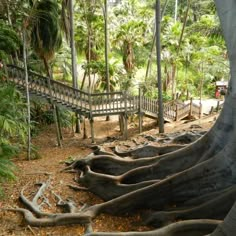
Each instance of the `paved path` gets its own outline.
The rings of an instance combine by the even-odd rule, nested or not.
[[[205,114],[209,114],[210,111],[212,106],[215,108],[217,107],[218,100],[219,101],[221,105],[224,101],[223,100],[215,99],[204,99],[201,101],[202,105],[202,113]],[[195,100],[194,98],[193,103],[197,105],[201,104],[200,103],[200,100],[198,99]]]

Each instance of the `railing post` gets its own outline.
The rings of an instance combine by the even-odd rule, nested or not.
[[[94,134],[94,127],[93,123],[94,125],[94,121],[93,117],[90,117],[90,121],[91,133],[91,139],[92,143],[95,143]]]
[[[139,133],[143,132],[142,131],[143,116],[142,109],[142,100],[141,91],[141,87],[139,87],[139,105],[138,109],[139,115]]]
[[[218,99],[217,104],[216,110],[218,113],[220,106],[220,101]]]
[[[192,110],[193,102],[191,97],[190,100],[190,106],[189,117],[192,117]]]
[[[175,121],[178,121],[178,104],[176,104],[176,112]]]
[[[92,111],[92,102],[91,93],[88,94],[89,102],[89,118],[90,122],[91,134],[91,138],[93,144],[95,142],[94,135],[94,125],[93,125],[94,123]]]
[[[214,106],[211,106],[211,108],[209,114],[211,115],[214,111]]]
[[[200,102],[199,115],[199,120],[201,118],[202,114],[202,103]]]
[[[127,140],[128,138],[128,122],[127,107],[127,92],[125,90],[124,95],[124,97],[123,95],[124,99],[125,110],[124,113],[124,139]]]

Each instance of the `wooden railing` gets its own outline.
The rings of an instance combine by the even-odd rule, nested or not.
[[[154,118],[158,118],[158,100],[147,98],[139,94],[139,96],[132,96],[125,92],[97,93],[90,93],[77,89],[71,87],[55,80],[50,80],[46,77],[40,75],[31,71],[28,74],[29,88],[30,92],[43,97],[52,99],[54,102],[59,103],[79,113],[80,114],[90,118],[96,116],[102,116],[119,114],[124,113],[126,114],[143,113]],[[163,104],[164,112],[164,118],[170,121],[174,121],[182,119],[190,115],[199,116],[200,112],[200,108],[192,103],[186,104],[174,101]],[[24,69],[13,65],[8,65],[8,69],[9,79],[20,87],[25,89],[26,85],[24,73]]]
[[[167,119],[170,121],[172,121],[176,120],[176,108],[175,101],[170,101],[172,102],[164,103],[164,115],[166,118]]]
[[[189,116],[199,117],[200,115],[200,107],[192,103],[192,101],[186,104],[178,101],[170,101],[172,102],[164,103],[163,106],[164,114],[164,118],[169,121],[176,121],[180,120]],[[156,117],[157,119],[158,115],[158,100],[142,97],[140,104],[141,104],[141,108],[143,112],[150,116]]]
[[[177,121],[182,119],[188,116],[191,108],[190,109],[190,105],[189,103],[187,104],[177,103],[176,106],[176,115],[175,120]]]
[[[142,96],[141,99],[141,107],[142,111],[146,113],[155,114],[157,115],[158,113],[158,101],[156,100],[145,97]]]
[[[197,104],[192,103],[191,111],[190,115],[196,117],[200,117],[201,115],[201,106],[195,105]]]
[[[135,113],[138,109],[138,102],[137,97],[131,96],[124,92],[98,93],[90,93],[77,89],[75,89],[60,82],[54,80],[50,80],[50,84],[51,92],[49,86],[49,82],[47,78],[31,71],[29,71],[28,82],[29,80],[29,88],[30,92],[48,98],[50,98],[54,101],[74,110],[83,115],[89,116],[98,116],[119,114],[124,112],[131,113]],[[8,72],[10,80],[20,87],[25,88],[26,84],[24,77],[24,70],[18,66],[8,65]]]

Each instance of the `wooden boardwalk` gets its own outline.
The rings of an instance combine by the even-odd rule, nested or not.
[[[90,93],[77,89],[75,89],[60,82],[54,80],[50,80],[46,77],[34,72],[29,71],[29,75],[28,84],[31,95],[32,94],[49,99],[52,99],[54,103],[60,104],[91,120],[91,126],[94,117],[101,116],[121,115],[124,119],[124,123],[127,130],[127,116],[133,114],[139,114],[140,126],[142,125],[142,119],[143,115],[156,119],[158,118],[158,101],[153,99],[147,98],[139,94],[139,96],[131,96],[126,92],[117,91],[119,92],[103,93]],[[200,108],[192,103],[185,104],[175,101],[164,103],[164,119],[170,122],[180,120],[189,116],[194,116],[198,117],[200,114]],[[24,71],[22,68],[12,65],[7,65],[9,79],[22,89],[25,89],[26,85]],[[93,134],[92,139],[94,140]]]

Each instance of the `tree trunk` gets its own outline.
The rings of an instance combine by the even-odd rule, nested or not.
[[[27,29],[23,28],[23,50],[24,68],[25,75],[26,91],[27,109],[27,118],[28,132],[27,149],[27,159],[30,160],[31,158],[31,127],[30,129],[31,123],[30,106],[30,102],[29,87],[28,76],[27,59],[26,39],[26,30]]]
[[[73,4],[73,0],[69,0],[69,4],[70,20],[70,38],[71,56],[72,72],[72,76],[73,88],[78,88],[78,84],[77,69],[77,57],[75,45],[74,36],[74,13]],[[76,123],[76,127],[75,131],[76,133],[80,133],[80,125],[77,112],[75,112],[75,117],[76,117],[75,121]]]
[[[156,39],[156,44],[157,62],[157,74],[158,92],[158,119],[159,133],[164,133],[164,120],[163,107],[162,88],[161,69],[161,43],[160,39],[161,29],[161,19],[160,0],[157,0],[156,3],[156,30],[157,34]]]
[[[236,201],[230,211],[225,218],[223,223],[219,225],[216,229],[211,235],[214,236],[223,236],[227,235],[230,236],[236,235],[236,203]]]
[[[73,88],[78,88],[77,71],[77,57],[75,48],[74,35],[74,15],[73,4],[73,0],[70,0],[69,4],[70,14],[70,42],[71,52],[72,70],[72,74]]]
[[[107,93],[110,93],[110,84],[109,67],[109,62],[108,51],[109,47],[108,34],[108,5],[107,0],[104,0],[104,8],[103,12],[104,20],[104,30],[105,46],[105,61],[106,75],[107,91]],[[110,117],[108,116],[106,116],[106,121],[109,121],[110,119]],[[109,99],[109,94],[108,96],[108,101]]]
[[[57,140],[57,142],[59,147],[62,147],[61,139],[61,135],[60,134],[62,133],[59,126],[59,119],[58,115],[56,111],[56,107],[52,99],[52,93],[51,82],[52,74],[48,64],[48,60],[47,62],[46,58],[43,58],[44,63],[45,67],[46,70],[48,75],[47,78],[49,93],[50,99],[49,97],[50,101],[51,105],[52,105],[54,121],[56,126]]]
[[[154,26],[154,30],[153,35],[151,48],[148,59],[147,66],[146,70],[145,77],[144,81],[147,82],[147,79],[149,75],[152,61],[152,57],[155,44],[156,40],[156,29]],[[166,0],[162,11],[161,14],[161,20],[164,14],[169,1],[170,0]]]

